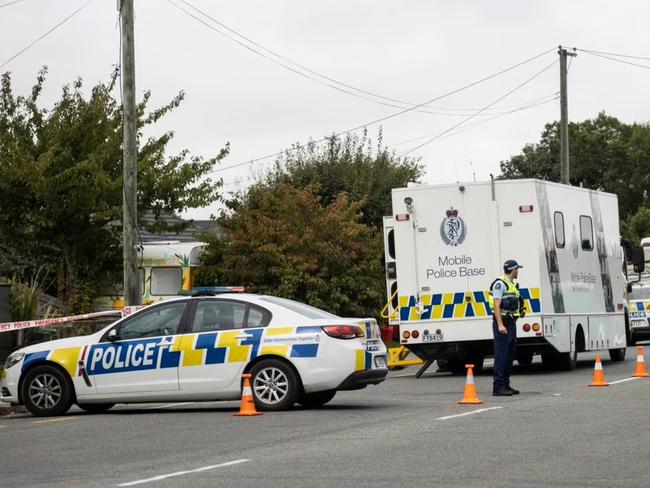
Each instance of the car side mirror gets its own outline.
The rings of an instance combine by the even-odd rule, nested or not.
[[[112,342],[115,341],[120,340],[120,337],[117,329],[113,329],[111,330],[110,330],[107,336],[107,340]]]
[[[632,292],[632,283],[627,283],[627,288],[626,286],[627,292],[628,294]]]
[[[632,261],[635,273],[640,273],[644,272],[645,268],[645,250],[641,247],[634,247],[632,250]]]

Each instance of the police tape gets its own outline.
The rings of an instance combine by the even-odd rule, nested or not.
[[[0,323],[0,332],[5,332],[30,328],[36,328],[62,324],[70,322],[120,315],[121,316],[126,316],[133,312],[135,307],[127,307],[129,310],[114,310],[90,313],[71,316],[25,321]]]

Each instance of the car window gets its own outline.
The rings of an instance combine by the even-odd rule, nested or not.
[[[265,296],[260,299],[281,306],[295,313],[297,313],[309,319],[327,319],[338,318],[337,316],[312,306],[288,299],[270,296]]]
[[[246,327],[247,326],[248,328],[263,327],[268,324],[267,314],[263,310],[257,307],[251,306],[249,308]]]
[[[243,303],[223,300],[200,300],[197,306],[193,322],[192,330],[195,332],[203,332],[225,330],[230,330],[244,327],[247,305]]]
[[[151,295],[177,295],[182,287],[182,269],[179,267],[159,267],[151,269]]]
[[[169,335],[177,334],[185,308],[187,302],[183,301],[150,308],[144,310],[121,324],[119,328],[119,335],[122,340]]]

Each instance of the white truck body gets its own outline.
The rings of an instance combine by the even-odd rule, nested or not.
[[[513,258],[523,266],[519,278],[521,295],[525,299],[527,315],[516,324],[520,359],[539,352],[550,363],[560,359],[575,365],[576,352],[605,349],[612,351],[612,357],[623,354],[627,339],[625,258],[620,242],[618,204],[616,195],[543,181],[528,179],[399,188],[392,191],[393,215],[384,219],[386,249],[387,289],[391,322],[399,324],[400,342],[422,358],[480,362],[492,352],[492,312],[487,301],[487,292],[492,282],[503,274],[502,263]]]

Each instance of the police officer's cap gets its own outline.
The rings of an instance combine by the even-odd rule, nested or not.
[[[505,272],[510,272],[516,269],[522,268],[524,267],[520,265],[514,260],[508,260],[504,262],[503,268]]]

